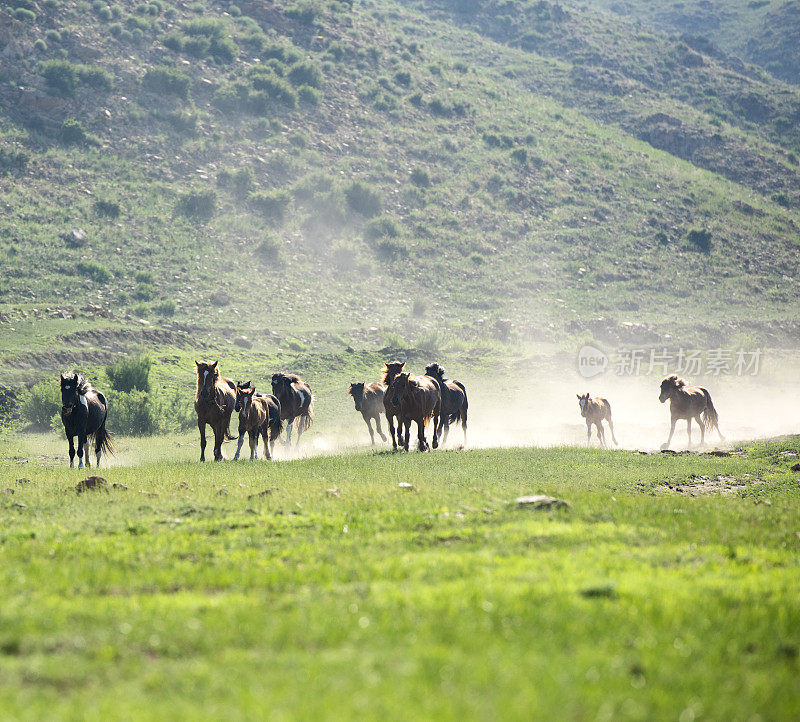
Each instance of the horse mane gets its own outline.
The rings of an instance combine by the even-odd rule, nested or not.
[[[406,362],[393,361],[386,363],[385,361],[382,371],[382,381],[384,385],[389,386],[391,381],[400,371],[404,366]]]
[[[76,373],[75,376],[75,380],[77,391],[80,395],[84,395],[89,392],[92,388],[91,383],[85,377],[80,374]]]
[[[302,383],[302,379],[296,374],[290,373],[286,373],[288,374],[283,374],[284,377],[289,380],[290,383]]]
[[[437,379],[441,382],[446,382],[447,380],[445,377],[445,370],[437,363],[431,363],[425,367],[425,374]]]
[[[664,381],[671,382],[677,388],[681,388],[686,386],[686,381],[674,374],[664,379]]]

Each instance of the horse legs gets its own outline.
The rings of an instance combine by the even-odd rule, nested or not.
[[[618,446],[618,443],[615,437],[613,424],[610,414],[607,418],[607,420],[611,433],[612,440],[614,444]]]
[[[392,442],[393,450],[397,450],[400,432],[400,427],[399,418],[398,421],[397,438],[396,440],[394,421],[394,415],[390,413],[387,413],[387,421]]]
[[[234,456],[234,460],[238,460],[240,455],[241,450],[244,442],[244,429],[240,428],[239,431],[237,448]]]
[[[591,429],[592,427],[591,422],[587,417],[586,421],[587,431],[587,445],[591,446]]]
[[[467,444],[467,411],[462,409],[461,416],[461,420],[462,428],[464,436],[464,446],[468,445]]]
[[[446,442],[449,432],[449,418],[442,414],[441,421],[439,427],[439,433],[441,437],[440,444],[443,448],[445,446]]]
[[[269,444],[269,426],[266,422],[261,428],[261,434],[263,439],[264,455],[265,459],[271,460],[271,456]]]
[[[78,445],[77,449],[78,463],[78,468],[84,468],[84,448],[86,444],[86,435],[82,432],[78,432]],[[87,461],[88,463],[88,456]]]
[[[198,421],[198,426],[200,434],[200,446],[201,452],[200,457],[200,461],[203,462],[205,461],[206,435],[205,422]]]
[[[441,398],[439,400],[434,409],[433,420],[433,433],[432,448],[435,449],[439,447],[439,442],[437,430],[437,426],[439,426],[442,420]],[[424,431],[423,433],[423,439],[424,437]],[[448,425],[449,427],[449,420]]]
[[[662,445],[661,449],[664,450],[669,449],[670,444],[675,428],[677,421],[677,417],[671,417],[671,425],[669,434],[668,439],[666,443]]]
[[[418,450],[423,452],[429,449],[428,445],[425,439],[424,431],[425,427],[424,419],[419,419],[416,421],[418,429]],[[435,433],[435,425],[434,427],[434,435]]]
[[[371,417],[364,415],[363,417],[368,428],[370,436],[371,441],[371,445],[373,446],[375,445],[374,438],[374,433],[371,424]]]
[[[258,429],[252,429],[248,431],[249,442],[250,448],[250,459],[252,460],[258,458],[257,453],[257,447],[259,434]]]
[[[218,425],[213,427],[214,433],[214,461],[220,461],[224,459],[221,448],[225,435],[224,422],[220,422]]]
[[[286,428],[286,439],[285,444],[287,448],[291,446],[291,434],[293,422],[294,422],[294,418],[290,418],[292,419],[287,419]]]
[[[701,434],[701,438],[700,445],[703,446],[705,442],[704,441],[705,426],[701,418],[700,413],[694,418],[700,428]]]
[[[692,445],[691,440],[691,424],[692,418],[688,416],[687,421],[687,431],[688,443],[688,447],[690,450]]]
[[[387,439],[381,429],[380,414],[376,413],[374,417],[375,419],[377,432],[384,443]]]
[[[70,467],[74,467],[75,448],[74,443],[74,436],[67,435],[67,439],[68,441],[69,447]]]

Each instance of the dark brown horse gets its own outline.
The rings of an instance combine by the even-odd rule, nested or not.
[[[218,368],[218,362],[195,361],[197,376],[197,388],[195,402],[195,408],[198,419],[198,427],[200,432],[201,462],[205,461],[206,436],[205,425],[210,425],[214,433],[214,459],[218,461],[223,459],[221,447],[223,441],[235,438],[229,435],[229,430],[231,415],[234,409],[236,398],[236,386],[233,381],[220,375]]]
[[[236,392],[235,411],[239,412],[239,440],[234,459],[238,459],[244,442],[244,433],[248,433],[252,460],[258,458],[257,450],[259,434],[263,437],[264,455],[266,459],[271,459],[275,441],[279,436],[283,429],[280,404],[275,396],[255,393],[255,385],[248,381],[242,384],[237,383]]]
[[[370,421],[374,418],[377,431],[382,441],[387,440],[381,429],[380,420],[380,415],[384,410],[385,387],[379,382],[374,382],[366,385],[362,382],[350,383],[348,394],[353,397],[356,410],[360,411],[369,431],[372,445],[374,446],[374,433]]]
[[[405,365],[405,362],[392,361],[390,362],[385,362],[382,371],[382,381],[386,390],[383,401],[384,405],[384,411],[386,416],[394,451],[396,450],[400,441],[400,409],[392,404],[390,390],[393,382],[397,374],[401,373]],[[394,419],[397,418],[398,422],[397,437],[395,432]]]
[[[433,420],[433,433],[432,448],[438,448],[438,433],[437,429],[441,408],[441,393],[438,381],[428,376],[412,376],[407,372],[402,372],[395,377],[390,390],[392,405],[400,410],[400,423],[406,428],[402,447],[408,452],[411,421],[416,422],[418,431],[418,447],[420,451],[430,450],[425,438],[425,426],[429,421]],[[398,430],[398,437],[402,433],[399,425]]]
[[[467,441],[467,424],[468,402],[465,386],[461,382],[448,380],[445,376],[445,370],[437,363],[432,363],[425,367],[425,373],[439,382],[442,397],[439,430],[438,430],[441,440],[441,446],[445,445],[449,431],[450,423],[461,423],[464,435],[464,446]]]
[[[75,449],[73,437],[78,436],[78,468],[83,468],[85,454],[85,466],[90,467],[90,453],[87,439],[94,435],[96,460],[99,467],[102,450],[113,454],[111,436],[106,429],[107,410],[108,406],[105,396],[93,388],[87,379],[77,373],[65,376],[61,375],[60,379],[62,402],[61,418],[69,445],[70,467],[74,466]]]
[[[313,398],[310,387],[298,376],[294,374],[274,373],[271,379],[273,393],[277,398],[280,404],[281,414],[281,419],[286,421],[286,446],[290,445],[292,426],[296,418],[297,438],[296,445],[299,445],[300,437],[311,425],[313,418]]]
[[[686,419],[687,423],[688,446],[691,447],[691,420],[695,419],[701,431],[701,445],[704,444],[705,431],[715,428],[721,440],[725,441],[718,427],[718,415],[707,389],[700,387],[689,387],[684,380],[675,375],[671,375],[663,380],[660,388],[659,401],[663,403],[670,399],[671,425],[668,441],[660,448],[668,450],[678,419]]]

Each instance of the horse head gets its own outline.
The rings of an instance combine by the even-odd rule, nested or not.
[[[425,367],[425,374],[443,382],[445,377],[445,369],[435,362],[430,364]]]
[[[662,381],[660,387],[659,401],[662,403],[669,399],[673,390],[685,386],[685,381],[673,374]]]
[[[404,397],[408,387],[410,374],[407,372],[403,372],[396,375],[392,385],[392,393],[393,391],[391,402],[393,406],[399,406],[402,399]]]
[[[281,398],[281,392],[286,388],[291,386],[291,382],[285,373],[274,373],[271,378],[272,392],[276,397]]]
[[[356,382],[349,385],[348,394],[353,397],[355,404],[355,409],[361,412],[364,393],[365,384],[362,382]]]
[[[588,392],[582,395],[576,394],[578,399],[581,412],[581,415],[585,417],[586,413],[586,407],[588,403],[589,399],[589,394]]]
[[[250,380],[243,383],[237,383],[236,388],[236,397],[234,411],[238,412],[246,416],[248,412],[250,402],[255,394],[255,388]]]
[[[82,377],[76,373],[65,376],[60,374],[60,384],[62,400],[62,413],[69,415],[81,399],[81,390],[84,385]]]
[[[209,401],[216,396],[212,392],[219,377],[218,362],[216,361],[212,363],[201,361],[195,361],[198,384],[198,397],[204,400]]]
[[[390,361],[392,362],[385,362],[382,371],[382,380],[385,386],[389,386],[396,375],[402,372],[406,362]]]

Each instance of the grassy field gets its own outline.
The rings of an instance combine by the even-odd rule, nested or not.
[[[796,719],[800,713],[798,678],[800,618],[797,590],[798,475],[788,470],[800,448],[800,437],[756,443],[734,456],[637,454],[572,448],[479,450],[400,455],[364,452],[279,462],[182,463],[159,441],[134,442],[141,451],[155,443],[153,462],[103,469],[111,492],[74,492],[83,472],[63,468],[63,459],[25,464],[20,437],[4,435],[0,448],[0,571],[0,709],[4,718],[341,719]],[[523,493],[547,493],[570,502],[568,510],[540,511],[518,508],[512,501]]]

